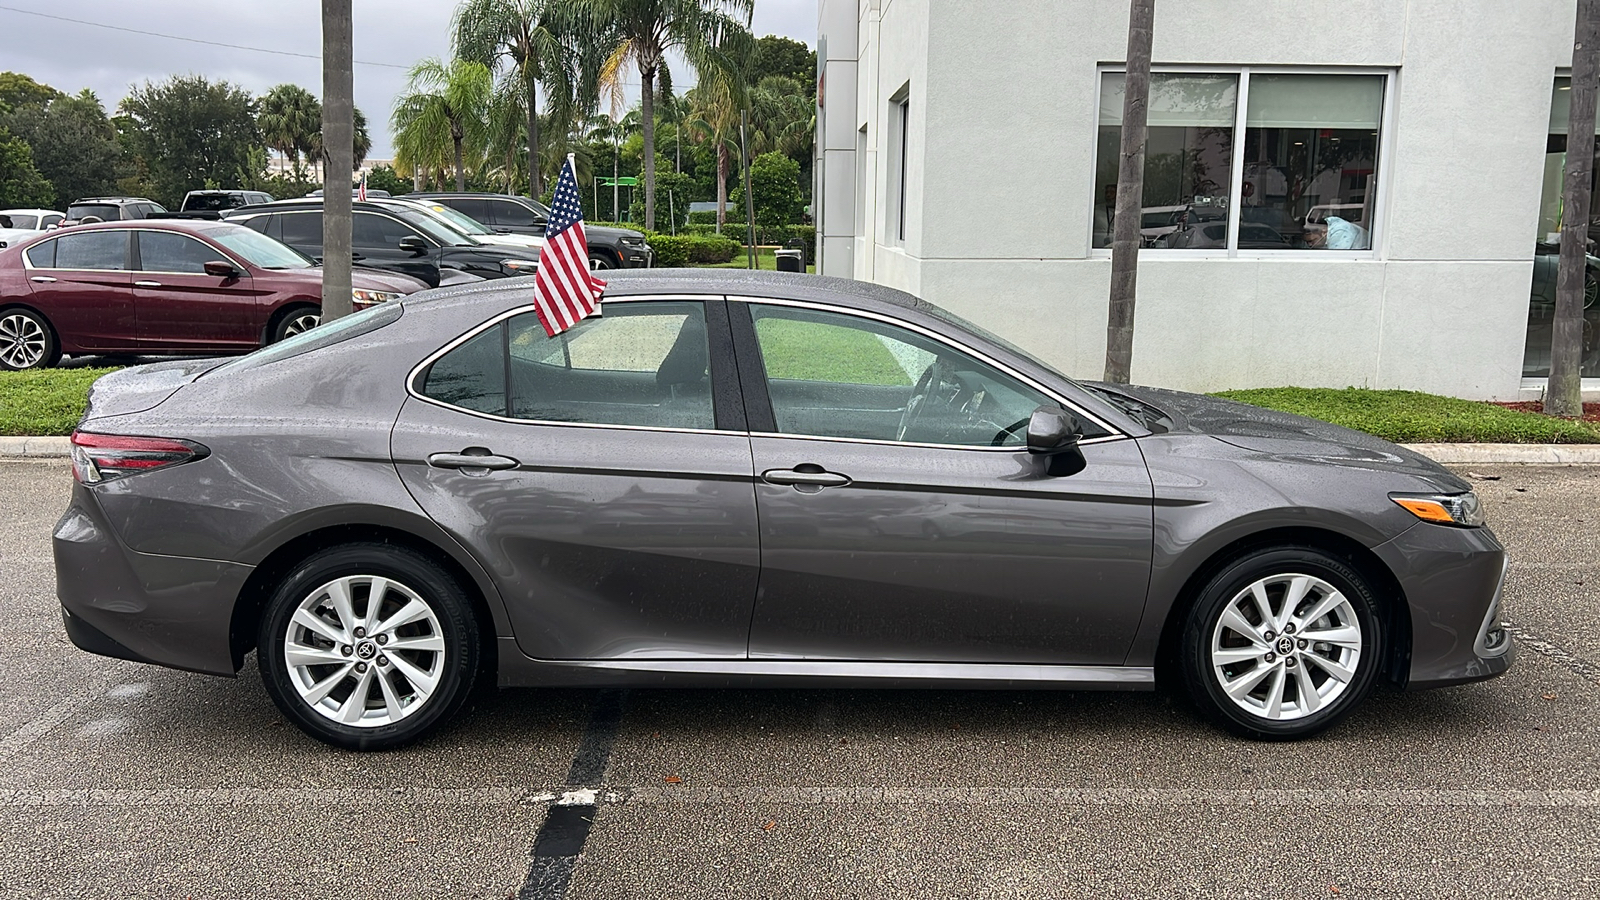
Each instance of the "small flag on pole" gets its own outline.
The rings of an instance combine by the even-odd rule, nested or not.
[[[367,171],[362,169],[359,185],[358,200],[363,202],[367,200]]]
[[[545,245],[540,256],[534,286],[536,312],[548,335],[553,337],[570,328],[597,309],[607,283],[591,275],[573,156],[569,154],[561,172],[553,195]]]

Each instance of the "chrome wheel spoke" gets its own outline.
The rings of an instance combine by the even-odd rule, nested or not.
[[[1309,641],[1327,643],[1338,647],[1359,650],[1361,645],[1361,634],[1358,628],[1351,626],[1340,626],[1335,628],[1303,631],[1302,636]]]
[[[384,647],[385,651],[392,653],[402,650],[410,650],[439,652],[445,649],[444,642],[442,636],[434,634],[411,637],[399,637],[391,639]]]
[[[1261,666],[1237,678],[1224,683],[1224,690],[1237,701],[1241,701],[1251,693],[1266,677],[1274,672],[1276,667],[1272,666]]]
[[[1231,605],[1223,613],[1220,624],[1242,637],[1246,638],[1251,641],[1254,645],[1265,648],[1266,645],[1260,637],[1260,628],[1252,624]]]
[[[1277,624],[1279,626],[1277,630],[1281,630],[1281,626],[1294,618],[1294,611],[1304,599],[1312,584],[1312,580],[1307,576],[1295,576],[1290,582],[1285,597]]]
[[[328,596],[340,621],[347,643],[359,623],[353,611],[353,605],[347,580],[342,579],[331,583],[327,587]]]
[[[1281,667],[1274,667],[1272,681],[1268,689],[1268,695],[1265,702],[1265,713],[1268,718],[1280,718],[1282,714],[1282,705],[1285,691],[1286,675],[1285,669]]]
[[[1335,679],[1343,684],[1348,684],[1354,676],[1354,671],[1339,663],[1316,654],[1304,654],[1302,658],[1304,662],[1316,665]]]
[[[357,685],[338,710],[338,720],[346,724],[355,724],[361,719],[366,710],[367,701],[374,676],[374,671],[370,667],[358,676]]]
[[[336,650],[314,647],[306,645],[289,644],[285,651],[285,657],[289,665],[296,668],[319,665],[342,665],[351,661]]]
[[[1228,648],[1217,650],[1212,653],[1212,661],[1214,665],[1225,666],[1255,660],[1261,660],[1268,651],[1265,647],[1257,646],[1243,648]]]
[[[391,721],[400,719],[404,714],[403,704],[392,683],[393,671],[392,667],[385,667],[379,671],[376,679],[380,687],[384,701],[387,714]]]
[[[388,591],[389,580],[382,577],[373,577],[371,580],[366,609],[366,613],[360,625],[369,633],[374,633],[380,609],[380,605],[383,597]]]
[[[334,674],[302,691],[302,696],[314,706],[318,704],[329,695],[334,688],[354,671],[354,663],[347,663],[340,671]]]
[[[374,626],[372,630],[375,633],[391,633],[398,628],[416,621],[426,616],[431,616],[431,611],[426,604],[419,600],[413,599],[389,618]]]
[[[1250,586],[1250,593],[1256,609],[1261,619],[1260,630],[1277,630],[1277,622],[1272,612],[1270,601],[1266,593],[1264,582],[1258,582]]]
[[[432,692],[438,681],[437,675],[426,672],[399,656],[389,656],[390,664],[402,673],[417,693],[418,702],[425,700]]]
[[[1294,670],[1297,689],[1298,704],[1307,713],[1316,712],[1321,706],[1321,699],[1308,667],[1304,665],[1300,665]]]
[[[1347,602],[1343,595],[1336,590],[1330,590],[1299,620],[1308,625],[1320,620],[1330,612]]]
[[[292,616],[292,623],[297,624],[317,634],[334,643],[348,643],[348,635],[342,632],[310,610],[303,606]]]

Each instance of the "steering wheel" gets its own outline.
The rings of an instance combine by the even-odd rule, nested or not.
[[[932,391],[936,368],[940,367],[940,360],[936,358],[931,364],[924,369],[909,395],[894,437],[898,441],[904,441],[907,433],[919,418],[925,406],[928,396]]]
[[[1031,420],[1031,417],[1025,417],[999,430],[991,441],[989,445],[998,447],[1004,445],[1007,438],[1025,428]]]

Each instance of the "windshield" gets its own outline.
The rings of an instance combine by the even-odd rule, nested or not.
[[[551,210],[546,206],[537,200],[529,198],[525,198],[525,202],[537,210],[538,215],[547,219],[551,218]]]
[[[451,225],[434,217],[430,214],[417,209],[396,204],[388,209],[403,220],[422,231],[436,241],[447,246],[478,246],[481,242]]]
[[[491,235],[495,232],[468,216],[451,207],[440,204],[425,203],[425,212],[447,222],[456,229],[469,235]]]
[[[80,220],[88,216],[94,216],[106,221],[117,221],[122,218],[119,207],[111,204],[75,204],[70,206],[67,211],[67,218]]]
[[[240,207],[246,205],[247,201],[242,193],[232,192],[233,193],[192,194],[185,200],[184,209],[192,211],[222,211]]]
[[[19,229],[35,229],[39,217],[25,214],[0,214],[0,227],[11,227]]]
[[[210,234],[216,241],[258,268],[278,270],[311,268],[314,262],[289,246],[244,226],[234,225],[219,229]]]

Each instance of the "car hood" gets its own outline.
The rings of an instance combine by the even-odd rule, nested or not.
[[[1470,490],[1472,486],[1431,459],[1399,445],[1365,433],[1315,419],[1210,396],[1141,386],[1095,385],[1104,390],[1125,394],[1159,409],[1170,417],[1169,430],[1204,434],[1239,448],[1286,460],[1389,471],[1425,479],[1450,492]]]
[[[357,289],[409,294],[426,289],[428,285],[420,280],[400,273],[369,268],[353,267],[352,272],[352,287]],[[322,279],[322,269],[318,267],[301,269],[280,269],[268,270],[272,279],[320,286]]]
[[[613,242],[625,237],[637,240],[644,240],[644,234],[636,230],[604,226],[592,226],[585,223],[584,228],[585,238],[600,239],[606,242]]]
[[[476,234],[472,236],[485,244],[515,248],[522,251],[530,251],[536,255],[541,251],[545,244],[545,238],[533,235],[512,233],[502,234]]]

